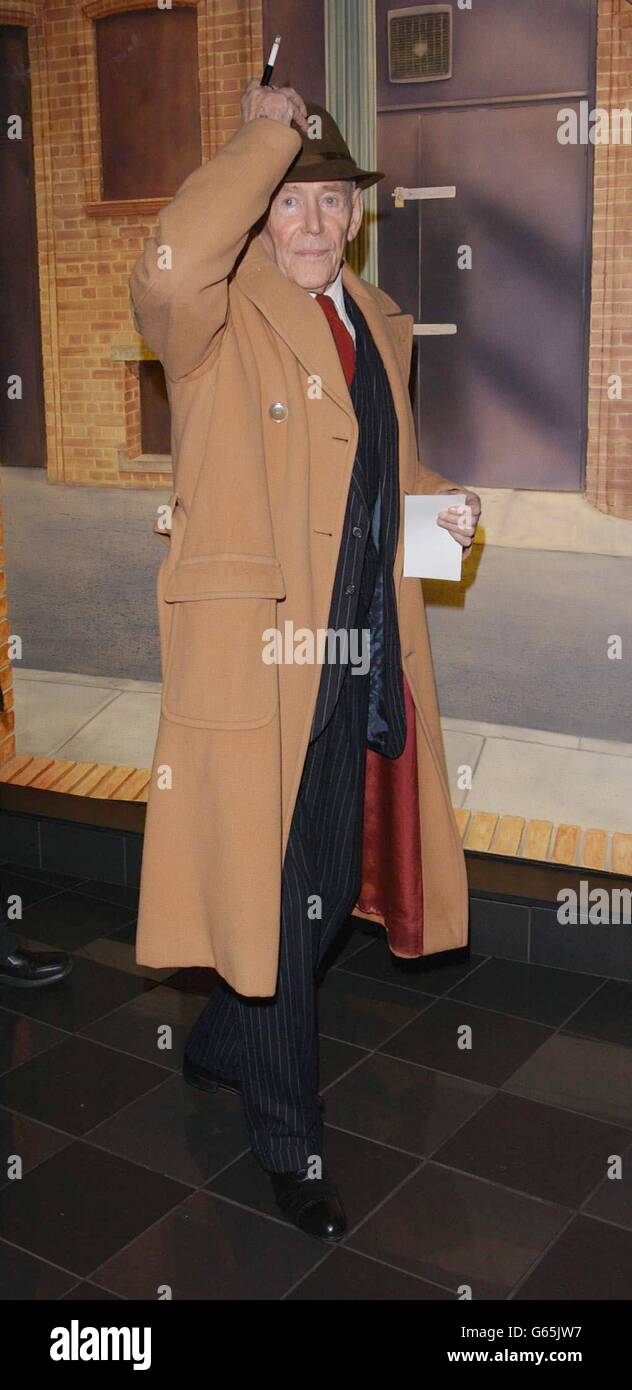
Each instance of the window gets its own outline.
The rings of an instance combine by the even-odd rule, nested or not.
[[[197,11],[195,6],[178,6],[166,10],[148,9],[112,14],[95,20],[102,169],[102,198],[108,201],[171,197],[190,172],[202,163],[197,39]]]

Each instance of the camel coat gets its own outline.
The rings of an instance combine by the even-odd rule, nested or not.
[[[148,796],[136,949],[138,963],[153,967],[213,966],[234,988],[246,996],[269,996],[276,990],[282,864],[314,712],[321,665],[262,661],[262,633],[271,628],[326,629],[348,492],[358,439],[358,424],[329,325],[317,302],[279,270],[256,235],[250,235],[302,143],[296,130],[264,117],[243,125],[212,159],[189,176],[159,218],[157,235],[148,239],[130,279],[134,325],[164,366],[171,411],[174,489],[154,528],[168,547],[156,579],[163,681],[159,727]],[[420,955],[461,947],[467,942],[467,883],[462,847],[450,799],[421,582],[402,577],[404,494],[442,492],[456,485],[424,468],[419,461],[408,390],[413,322],[388,295],[359,278],[345,262],[342,281],[363,312],[387,371],[399,424],[400,532],[394,570],[403,665],[415,705],[424,918]]]

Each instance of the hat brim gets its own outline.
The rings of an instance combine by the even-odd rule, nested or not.
[[[344,180],[354,180],[360,189],[367,189],[385,177],[384,173],[380,171],[367,171],[360,169],[349,169],[348,164],[341,163],[339,167],[332,163],[315,164],[309,168],[298,166],[294,170],[291,165],[286,174],[284,182],[324,182]]]

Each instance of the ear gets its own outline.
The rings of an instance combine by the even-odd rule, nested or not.
[[[355,189],[353,195],[352,212],[346,239],[350,242],[354,240],[357,235],[362,223],[364,211],[363,193],[363,189]]]

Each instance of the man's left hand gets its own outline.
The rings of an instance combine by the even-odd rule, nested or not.
[[[463,557],[467,558],[473,548],[473,542],[481,512],[481,502],[479,496],[472,492],[467,492],[465,504],[454,505],[438,513],[437,524],[447,529],[450,533],[463,547]]]

